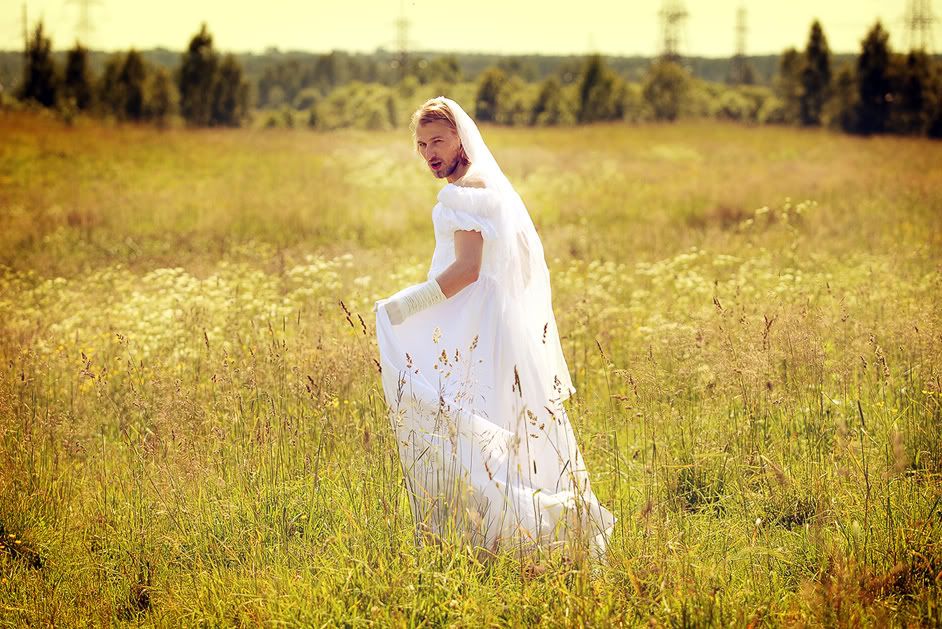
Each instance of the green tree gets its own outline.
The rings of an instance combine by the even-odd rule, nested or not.
[[[576,57],[571,57],[563,60],[557,67],[556,73],[559,77],[560,81],[562,85],[571,85],[579,81],[581,76],[584,65],[583,61]]]
[[[536,80],[537,74],[537,69],[530,60],[513,57],[502,57],[496,66],[501,69],[507,77],[511,77],[516,76],[525,82],[532,82]]]
[[[502,87],[499,95],[496,122],[507,125],[524,125],[528,123],[530,110],[532,106],[526,97],[527,85],[521,77],[514,75],[509,77]]]
[[[123,118],[136,121],[144,119],[145,115],[145,83],[147,79],[147,70],[142,57],[136,50],[132,49],[126,55],[117,79],[122,96],[122,105],[119,115]]]
[[[529,125],[555,125],[560,124],[562,116],[562,87],[558,78],[550,76],[540,85],[540,90],[530,113]]]
[[[812,25],[806,49],[804,55],[804,62],[801,72],[801,92],[799,102],[799,116],[802,124],[808,126],[817,126],[821,124],[822,110],[827,99],[831,80],[830,53],[825,35],[819,21],[815,20]]]
[[[75,47],[68,52],[66,60],[66,65],[62,85],[62,91],[65,98],[70,99],[78,110],[87,110],[92,107],[94,94],[88,61],[88,51],[77,42]]]
[[[482,75],[475,98],[475,117],[482,122],[496,122],[500,108],[500,96],[504,86],[507,81],[507,77],[503,70],[496,68],[489,68]]]
[[[617,76],[609,69],[600,55],[594,54],[587,58],[584,65],[578,87],[579,99],[579,109],[577,115],[578,123],[587,123],[614,119],[616,115],[615,93],[617,86]]]
[[[320,56],[316,64],[314,71],[314,82],[326,92],[335,87],[346,84],[351,78],[351,72],[349,55],[343,51],[334,50],[327,54]]]
[[[926,102],[926,117],[927,133],[928,137],[936,139],[942,138],[942,63],[935,63],[926,90],[927,97]]]
[[[783,104],[783,117],[785,122],[792,123],[800,121],[800,104],[803,90],[801,80],[804,62],[803,56],[793,47],[785,50],[780,59],[778,76],[775,82],[776,92]]]
[[[203,23],[199,33],[194,35],[183,55],[177,78],[177,83],[180,96],[180,113],[189,125],[198,126],[208,126],[212,120],[213,112],[214,86],[218,65],[218,58],[213,49],[212,37]]]
[[[248,83],[244,80],[241,67],[235,57],[229,53],[219,66],[213,82],[212,103],[212,111],[209,124],[234,127],[239,126],[248,112]]]
[[[675,121],[680,114],[690,89],[691,79],[688,72],[681,66],[675,62],[667,60],[660,60],[655,62],[650,66],[644,79],[642,92],[643,98],[656,120]]]
[[[862,134],[881,133],[885,131],[890,111],[890,102],[892,98],[890,78],[890,60],[889,35],[878,20],[862,42],[862,51],[857,61],[857,73],[859,97],[858,114],[858,129]]]
[[[826,105],[825,112],[826,121],[831,127],[851,133],[856,133],[858,129],[859,92],[854,68],[849,64],[845,64],[838,71],[834,78],[832,86],[831,97]]]
[[[437,81],[453,84],[462,81],[462,73],[456,57],[453,55],[444,55],[436,58],[428,64],[426,70],[427,80],[422,82],[427,83]]]
[[[18,98],[24,101],[33,101],[45,107],[52,107],[56,104],[59,85],[55,65],[52,56],[52,47],[51,40],[44,35],[43,24],[41,20],[37,25],[32,36],[28,38],[23,69],[23,78],[17,94]]]
[[[97,103],[103,113],[112,114],[116,116],[122,116],[124,99],[122,89],[118,80],[123,64],[123,55],[113,54],[107,60],[97,86]]]
[[[757,121],[762,124],[781,124],[785,122],[784,109],[784,103],[779,97],[772,95],[765,100],[757,114]]]
[[[931,59],[924,51],[913,51],[906,55],[893,57],[891,64],[891,80],[894,95],[888,127],[895,133],[908,134],[924,134],[928,128],[929,106],[930,98],[928,92],[931,85]]]
[[[752,108],[750,101],[745,96],[735,89],[729,89],[724,91],[720,94],[715,116],[721,119],[727,119],[737,121],[745,121],[750,120]]]
[[[642,88],[640,84],[627,81],[620,79],[618,88],[615,97],[617,119],[624,120],[630,122],[638,122],[642,120],[645,114],[643,105]]]
[[[612,120],[625,120],[634,114],[637,104],[634,99],[634,94],[629,83],[621,78],[616,76],[612,97]]]
[[[147,104],[146,117],[153,120],[161,127],[165,127],[169,119],[177,110],[179,98],[172,76],[165,68],[159,68],[155,71],[150,73],[147,92]]]

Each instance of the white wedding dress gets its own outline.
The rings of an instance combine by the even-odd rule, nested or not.
[[[455,259],[454,231],[475,229],[485,238],[480,277],[457,294],[392,326],[384,308],[377,307],[376,327],[383,386],[417,529],[442,537],[452,530],[478,547],[493,551],[506,547],[525,550],[571,548],[577,543],[602,560],[617,518],[596,499],[563,402],[574,391],[560,345],[548,293],[549,280],[541,244],[524,233],[500,233],[506,223],[496,219],[501,209],[493,190],[448,184],[439,192],[432,214],[436,245],[427,278],[440,275]],[[500,288],[507,267],[501,265],[502,244],[516,236],[518,249],[533,260],[525,266],[519,296]],[[539,309],[528,305],[531,272],[538,275],[544,286]]]

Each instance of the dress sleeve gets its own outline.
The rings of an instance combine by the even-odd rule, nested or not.
[[[465,187],[452,184],[442,189],[438,196],[440,204],[440,219],[449,229],[479,231],[485,240],[497,238],[496,219],[496,204],[493,194],[489,189]]]

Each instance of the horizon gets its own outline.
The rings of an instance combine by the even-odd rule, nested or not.
[[[373,9],[364,9],[362,3],[320,8],[295,0],[270,2],[262,16],[247,8],[233,13],[221,0],[203,0],[187,10],[173,11],[173,5],[184,6],[183,0],[169,0],[159,8],[120,5],[111,0],[90,0],[91,35],[83,43],[90,49],[105,52],[157,49],[182,51],[204,21],[218,50],[240,54],[301,53],[322,54],[335,50],[356,54],[397,51],[395,20],[403,13],[410,24],[408,35],[410,53],[473,54],[508,56],[583,56],[594,52],[608,57],[655,57],[660,49],[659,5],[634,9],[605,0],[583,0],[583,11],[569,15],[558,5],[549,10],[532,0],[500,8],[506,20],[493,21],[487,8],[501,6],[498,0],[479,0],[476,13],[462,17],[463,31],[454,34],[437,23],[430,0],[402,2],[370,0]],[[840,2],[819,6],[810,0],[796,0],[788,8],[769,6],[748,8],[746,56],[780,55],[787,47],[804,48],[812,21],[819,18],[833,54],[856,54],[866,33],[878,19],[889,33],[893,50],[905,50],[904,16],[907,0]],[[682,32],[681,55],[688,57],[727,59],[735,53],[735,16],[741,0],[703,0],[685,3],[690,16]],[[41,20],[55,50],[70,49],[77,39],[79,10],[76,2],[68,0],[37,0],[17,3],[0,20],[3,49],[8,52],[22,50],[22,9],[25,4],[30,31]],[[520,25],[538,21],[541,28],[521,29]],[[265,30],[263,18],[269,16],[276,22]],[[189,26],[178,16],[191,15]],[[509,44],[508,33],[520,36]],[[314,39],[322,45],[306,45]],[[365,11],[373,18],[362,20]],[[276,32],[282,40],[272,41]]]
[[[594,52],[553,53],[527,53],[450,50],[410,50],[409,54],[414,56],[423,54],[467,56],[534,57],[586,57]],[[377,55],[381,50],[366,51],[337,49],[329,50],[270,49],[261,51],[251,50],[216,50],[222,54],[232,54],[237,57],[244,55],[256,56],[277,55],[321,55],[337,52],[353,55]],[[108,55],[124,53],[132,48],[138,52],[145,53],[159,51],[184,54],[186,47],[172,48],[165,46],[155,46],[153,47],[134,47],[115,49],[87,48],[88,52]],[[605,59],[655,59],[660,55],[654,54],[618,54],[598,53]],[[695,59],[716,60],[731,59],[731,56],[713,56],[692,54],[682,56],[686,59]],[[744,58],[751,59],[780,56],[785,52],[784,51],[747,54]],[[66,54],[70,47],[57,47],[53,41],[52,55]],[[858,55],[859,51],[831,51],[832,56]],[[13,54],[22,55],[22,48],[15,49],[0,49],[0,54]],[[394,50],[386,49],[381,52],[388,54],[397,54]],[[942,52],[929,55],[935,58],[942,58]]]

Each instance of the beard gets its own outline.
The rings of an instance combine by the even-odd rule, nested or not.
[[[449,164],[441,166],[441,170],[435,171],[437,178],[445,178],[450,176],[458,167],[460,163],[459,155],[454,158]]]

